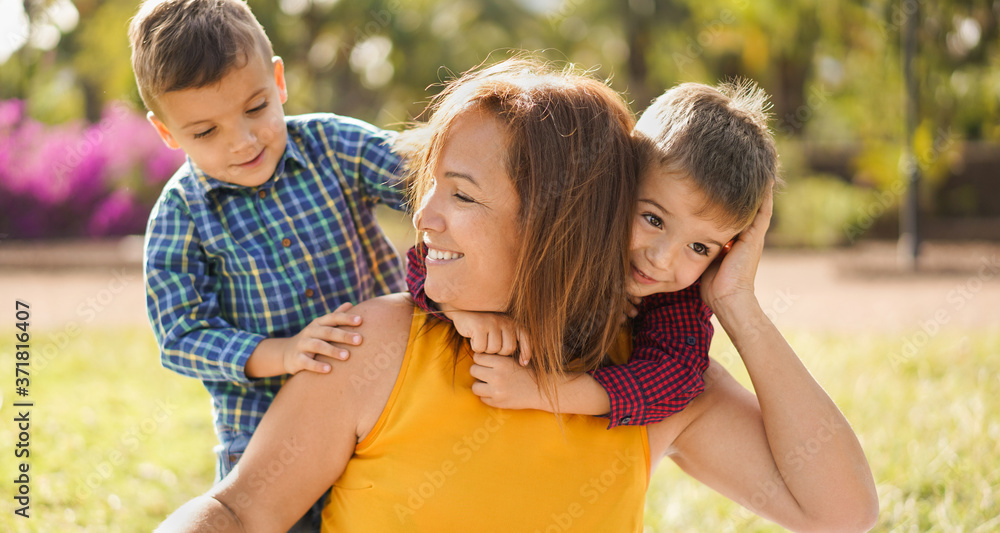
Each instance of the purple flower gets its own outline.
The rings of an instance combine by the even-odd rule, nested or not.
[[[25,115],[25,102],[18,100],[0,101],[0,233],[9,233],[15,238],[41,238],[120,235],[142,232],[145,221],[162,184],[184,161],[183,153],[166,147],[141,113],[126,104],[117,102],[107,105],[99,123],[89,125],[77,122],[54,125],[45,125]]]
[[[127,190],[119,189],[98,203],[87,225],[87,234],[92,236],[115,235],[123,235],[142,230],[145,215],[141,214],[141,208],[137,206],[133,195]]]
[[[15,99],[13,100],[0,101],[0,131],[6,130],[14,127],[23,119],[25,108],[25,101]]]

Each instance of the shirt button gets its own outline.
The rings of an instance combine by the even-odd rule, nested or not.
[[[313,289],[309,288],[307,288],[304,292],[304,293],[306,297],[311,298],[313,297],[315,293]]]
[[[688,336],[686,339],[686,343],[690,346],[694,346],[697,344],[697,340],[695,336]]]
[[[632,419],[631,417],[627,416],[622,418],[621,418],[619,422],[621,424],[627,424],[631,423]]]
[[[288,238],[284,238],[281,242],[283,246],[287,248],[288,247],[291,245],[291,240]]]
[[[267,191],[265,190],[260,190],[258,193],[259,198],[264,199],[267,195]]]

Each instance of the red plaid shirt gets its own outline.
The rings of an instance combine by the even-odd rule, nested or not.
[[[621,425],[645,425],[658,422],[681,410],[704,389],[703,375],[708,365],[708,352],[714,329],[711,323],[712,312],[700,297],[700,280],[688,288],[672,293],[659,293],[644,298],[638,309],[639,313],[633,323],[634,339],[632,356],[627,364],[601,368],[590,373],[606,390],[610,398],[609,428]],[[406,283],[417,307],[444,320],[448,320],[424,293],[426,245],[420,244],[409,250]]]

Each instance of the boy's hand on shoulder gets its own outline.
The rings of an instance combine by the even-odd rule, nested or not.
[[[360,316],[346,313],[352,307],[352,303],[344,303],[331,313],[315,319],[298,334],[287,339],[282,355],[283,370],[289,374],[295,374],[303,370],[320,373],[330,372],[331,366],[316,359],[317,354],[345,361],[350,355],[348,351],[334,346],[330,343],[336,343],[356,346],[361,344],[362,338],[360,334],[342,329],[338,326],[359,326],[362,320]]]
[[[532,370],[519,364],[514,358],[492,354],[477,353],[473,355],[474,364],[470,367],[470,374],[478,380],[472,387],[472,392],[489,406],[506,409],[544,409],[546,403],[538,387]]]
[[[506,317],[497,313],[454,311],[445,311],[449,318],[453,321],[456,331],[461,335],[469,340],[473,352],[506,356],[512,355],[520,348],[520,364],[526,365],[530,359],[530,349],[526,338],[513,321]]]

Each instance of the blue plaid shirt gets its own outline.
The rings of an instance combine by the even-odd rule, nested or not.
[[[347,301],[356,303],[375,296],[404,290],[402,263],[376,221],[373,209],[379,201],[401,211],[404,199],[399,158],[390,151],[395,134],[353,119],[326,114],[286,117],[288,145],[272,177],[259,187],[244,187],[220,181],[206,175],[189,160],[170,178],[152,212],[147,226],[144,264],[148,313],[165,367],[202,381],[212,397],[216,431],[222,443],[253,432],[287,376],[250,380],[243,371],[248,358],[263,338],[294,336],[313,320]]]

